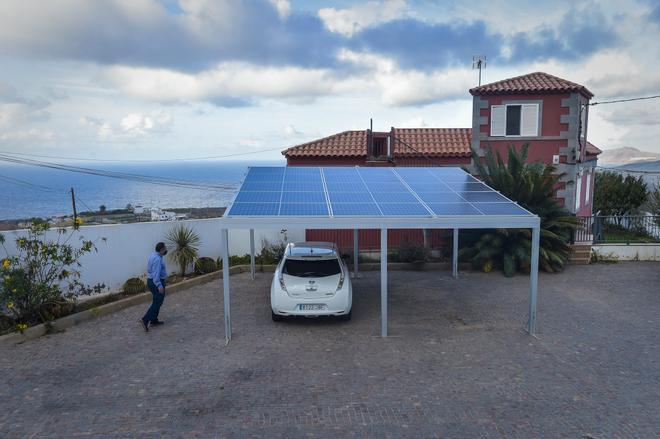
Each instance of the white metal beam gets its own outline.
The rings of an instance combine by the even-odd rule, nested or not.
[[[353,239],[354,243],[353,254],[353,264],[354,278],[356,279],[358,278],[359,264],[359,258],[358,235],[358,229],[354,229],[353,232]]]
[[[381,337],[387,337],[388,331],[388,309],[387,272],[387,228],[381,228],[381,238],[380,240],[381,252],[380,256],[381,260],[381,277],[380,281],[381,293]]]
[[[454,227],[453,232],[453,242],[452,265],[452,275],[454,278],[458,278],[458,237],[459,229]]]
[[[536,333],[537,301],[538,277],[539,254],[540,242],[540,225],[538,225],[532,229],[532,246],[531,253],[530,276],[530,286],[528,330],[532,336]]]
[[[254,280],[255,278],[255,248],[254,233],[254,229],[250,229],[250,254],[251,272],[250,270],[251,275],[251,279]]]
[[[222,266],[223,274],[222,282],[223,284],[224,308],[225,338],[225,343],[228,343],[231,339],[232,336],[231,325],[230,289],[229,255],[228,229],[221,229],[221,247],[223,268]]]

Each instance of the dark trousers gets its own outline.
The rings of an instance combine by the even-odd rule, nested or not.
[[[158,320],[158,316],[160,308],[165,298],[165,294],[158,291],[158,288],[152,279],[148,279],[147,284],[149,289],[152,294],[152,301],[151,305],[144,316],[142,321],[149,322],[154,322]],[[165,286],[165,279],[161,279],[161,282],[164,288]]]

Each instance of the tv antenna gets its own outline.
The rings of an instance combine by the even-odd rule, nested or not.
[[[486,56],[484,55],[476,55],[478,56],[473,56],[473,62],[472,66],[473,70],[478,68],[479,72],[479,87],[481,84],[481,80],[482,68],[485,69],[486,67]]]

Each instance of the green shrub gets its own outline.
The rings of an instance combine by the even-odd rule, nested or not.
[[[218,268],[218,264],[216,264],[216,261],[209,257],[201,257],[195,261],[194,267],[196,274],[205,274],[215,272]]]
[[[74,307],[73,300],[78,296],[101,292],[106,286],[101,284],[90,287],[80,282],[80,257],[97,249],[93,242],[80,237],[80,247],[70,244],[73,234],[64,229],[57,229],[57,240],[48,240],[45,235],[49,228],[49,224],[41,220],[34,220],[27,234],[16,239],[17,254],[10,256],[5,248],[6,257],[0,261],[0,309],[7,309],[18,327],[22,328],[29,324],[44,323],[67,313]],[[0,244],[4,249],[4,236],[0,233]],[[73,228],[78,229],[78,223]]]
[[[199,235],[192,229],[182,225],[178,225],[169,231],[166,238],[173,248],[169,252],[169,258],[179,266],[181,276],[185,276],[187,267],[194,262],[198,255],[199,246],[201,242]]]
[[[123,288],[123,292],[130,295],[142,293],[142,292],[146,291],[146,284],[142,279],[138,278],[130,278],[124,283]]]
[[[428,249],[421,243],[410,241],[403,241],[399,246],[397,256],[399,262],[422,262],[426,261],[429,255]]]

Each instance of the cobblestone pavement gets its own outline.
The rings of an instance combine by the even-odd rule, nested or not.
[[[260,274],[254,283],[246,274],[232,276],[234,338],[227,348],[223,344],[222,301],[220,283],[210,283],[167,298],[161,316],[167,323],[145,334],[135,321],[145,307],[134,307],[19,346],[0,346],[0,437],[345,437],[569,437],[574,438],[657,437],[660,426],[660,263],[624,263],[570,267],[560,275],[540,275],[539,338],[530,337],[522,330],[527,314],[528,280],[524,275],[509,279],[497,273],[461,273],[459,281],[442,272],[390,272],[390,338],[379,339],[379,273],[366,273],[354,283],[354,309],[352,322],[307,319],[278,323],[271,322],[268,298],[269,274]]]

